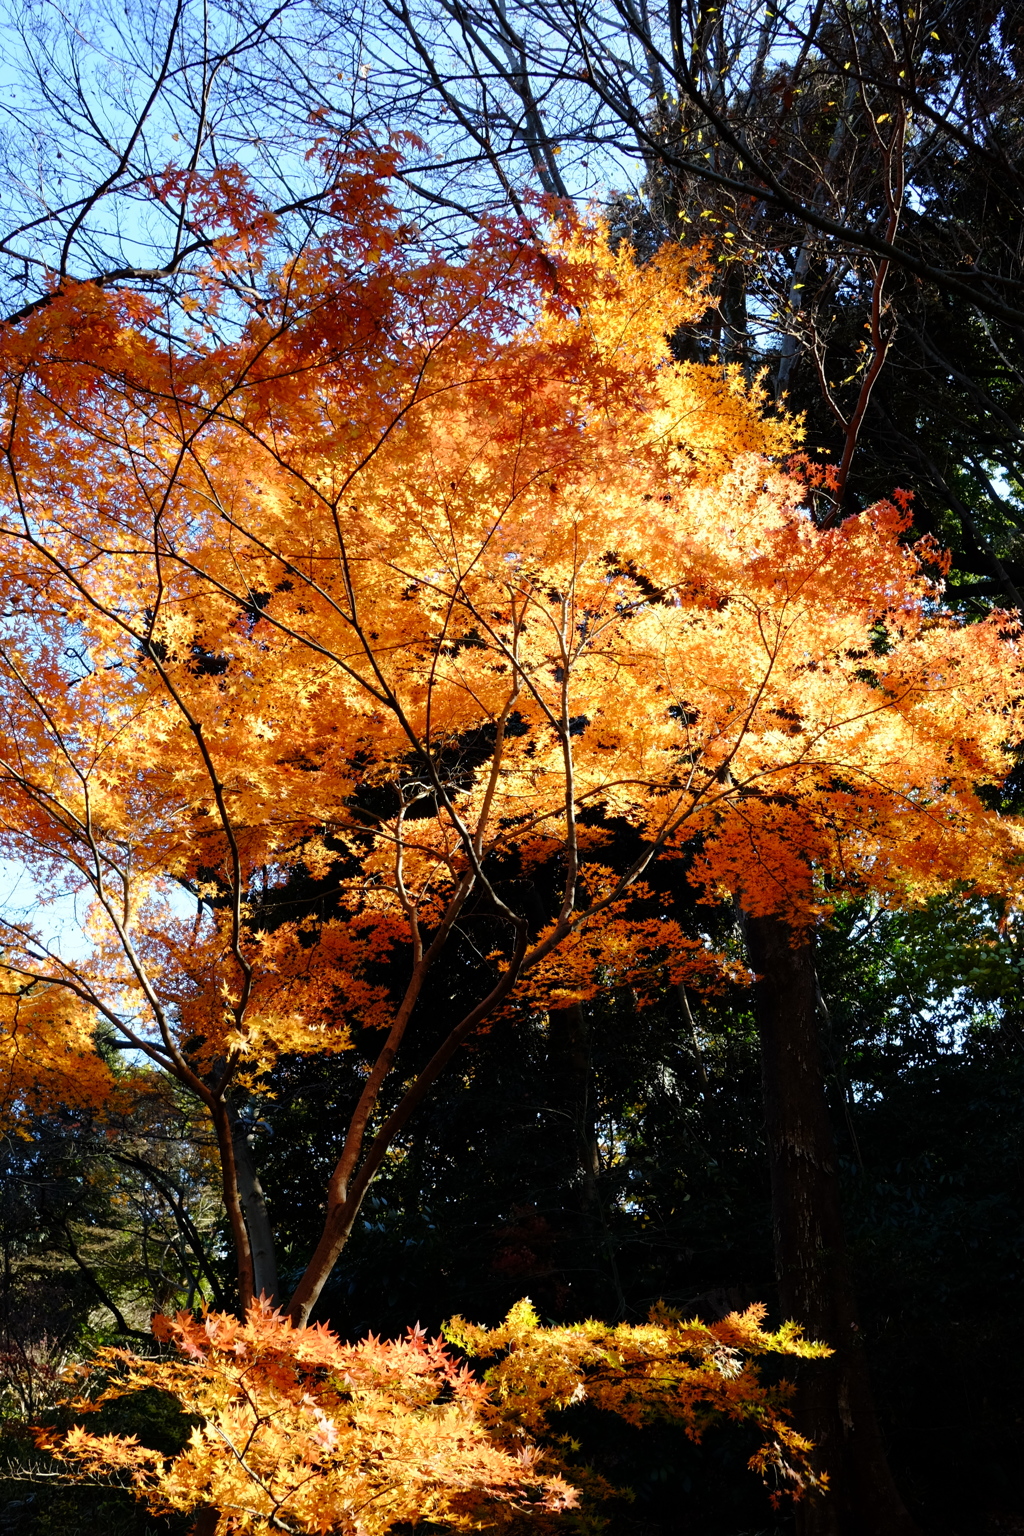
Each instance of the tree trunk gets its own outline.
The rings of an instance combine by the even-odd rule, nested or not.
[[[564,1142],[564,1155],[559,1157],[560,1173],[564,1175],[566,1164],[582,1175],[581,1206],[587,1214],[596,1220],[600,1205],[599,1186],[599,1159],[594,1112],[588,1024],[582,1006],[576,1003],[548,1012],[548,1095],[551,1112],[562,1118],[567,1134],[551,1138],[557,1143]]]
[[[231,1122],[237,1184],[252,1256],[254,1295],[275,1303],[279,1289],[273,1232],[262,1188],[249,1144],[246,1126],[234,1105],[229,1102],[228,1109]]]
[[[825,1341],[836,1351],[829,1361],[812,1363],[802,1370],[796,1407],[797,1426],[817,1443],[817,1466],[829,1474],[830,1492],[797,1506],[797,1536],[915,1536],[916,1529],[894,1484],[876,1418],[845,1249],[834,1139],[826,1101],[815,1004],[816,986],[811,944],[777,917],[742,918],[751,967],[757,974],[754,991],[761,1054],[779,1294],[783,1314],[800,1322],[810,1336]]]
[[[251,1245],[239,1188],[239,1181],[235,1153],[235,1138],[229,1106],[224,1097],[216,1097],[208,1102],[220,1159],[223,1197],[235,1251],[240,1316],[244,1315],[257,1294],[253,1282],[253,1262]]]
[[[571,1168],[571,1178],[578,1183],[579,1210],[586,1246],[592,1251],[596,1267],[592,1294],[584,1300],[587,1311],[603,1316],[611,1309],[617,1318],[625,1314],[625,1303],[615,1250],[600,1183],[600,1161],[595,1108],[595,1090],[589,1025],[583,1005],[577,1003],[548,1012],[548,1099],[551,1112],[562,1118],[566,1134],[551,1139],[558,1152],[559,1174]]]

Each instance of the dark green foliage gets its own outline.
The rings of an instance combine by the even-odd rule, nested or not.
[[[848,1233],[877,1396],[898,1478],[935,1532],[969,1533],[983,1528],[981,1510],[993,1507],[1024,1513],[1016,1470],[1024,1447],[1017,1383],[1024,1368],[1024,1353],[1016,1320],[1024,1287],[1024,1058],[1020,1050],[1018,957],[1012,933],[999,933],[999,913],[987,904],[949,901],[911,914],[869,915],[855,908],[841,914],[822,938],[819,967],[828,1004],[834,1114],[843,1161]]]
[[[194,1305],[199,1298],[223,1299],[217,1284],[214,1225],[215,1202],[204,1155],[205,1129],[167,1089],[155,1082],[105,1119],[60,1109],[35,1117],[0,1140],[0,1414],[21,1411],[31,1417],[49,1401],[53,1382],[64,1360],[104,1331],[148,1337],[149,1317],[156,1308]]]
[[[185,1536],[190,1521],[180,1516],[157,1517],[146,1513],[126,1489],[116,1486],[90,1485],[64,1480],[61,1469],[48,1454],[38,1449],[30,1432],[22,1425],[7,1425],[0,1437],[0,1532],[5,1536],[134,1536]],[[187,1442],[190,1425],[176,1401],[166,1394],[151,1390],[135,1393],[105,1405],[90,1421],[92,1432],[136,1436],[145,1445],[172,1455]],[[72,1416],[58,1412],[43,1416],[47,1427],[70,1427]]]
[[[710,1293],[727,1308],[762,1291],[771,1274],[764,1174],[760,1167],[756,1050],[745,1018],[733,1025],[722,1007],[701,1028],[708,1084],[704,1100],[690,1026],[675,997],[640,1010],[624,999],[588,1007],[585,1074],[577,1076],[559,1038],[558,1016],[501,1023],[467,1049],[457,1070],[442,1083],[370,1192],[363,1222],[342,1257],[325,1310],[345,1332],[399,1327],[413,1315],[432,1327],[456,1310],[493,1320],[527,1292],[547,1317],[642,1316],[659,1297],[694,1309]],[[325,1170],[339,1141],[352,1086],[336,1068],[294,1063],[279,1078],[280,1097],[254,1132],[272,1216],[287,1232],[298,1261],[318,1230]],[[597,1150],[596,1201],[589,1197],[576,1128],[580,1118],[588,1119]],[[323,1131],[337,1127],[333,1148]],[[292,1072],[302,1084],[287,1092]]]

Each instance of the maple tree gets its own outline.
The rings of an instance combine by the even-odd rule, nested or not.
[[[464,1354],[493,1361],[482,1379],[418,1329],[401,1340],[343,1344],[322,1325],[298,1329],[264,1303],[254,1304],[243,1322],[226,1314],[155,1319],[156,1337],[173,1343],[176,1354],[156,1361],[108,1347],[83,1371],[85,1391],[71,1405],[81,1415],[133,1390],[156,1387],[173,1395],[195,1424],[186,1446],[172,1458],[143,1447],[135,1437],[94,1434],[80,1425],[62,1434],[40,1432],[40,1443],[85,1475],[125,1474],[152,1510],[198,1514],[196,1530],[240,1531],[264,1528],[382,1533],[401,1521],[440,1520],[458,1530],[570,1510],[579,1500],[556,1440],[543,1441],[551,1413],[585,1399],[636,1424],[661,1416],[681,1424],[695,1441],[719,1418],[753,1425],[764,1438],[749,1465],[797,1498],[814,1479],[807,1466],[808,1443],[787,1421],[788,1386],[765,1388],[753,1361],[767,1353],[815,1359],[828,1351],[803,1339],[793,1324],[771,1334],[761,1329],[762,1307],[708,1325],[657,1312],[646,1325],[543,1327],[526,1301],[491,1331],[454,1319],[445,1334]]]
[[[282,1054],[346,1051],[354,1028],[382,1031],[328,1189],[323,1235],[287,1306],[294,1321],[306,1321],[389,1148],[461,1044],[497,1010],[574,1002],[611,978],[713,982],[721,961],[667,916],[651,916],[643,875],[654,857],[686,855],[699,888],[801,927],[844,892],[870,888],[911,901],[957,878],[1000,889],[1019,858],[1018,824],[990,810],[977,789],[1003,781],[1021,710],[1017,630],[1000,614],[968,630],[942,608],[934,546],[905,547],[906,506],[886,502],[826,533],[813,526],[799,467],[781,467],[797,436],[733,370],[673,362],[667,337],[702,310],[706,276],[701,251],[667,250],[642,269],[586,220],[489,222],[461,261],[422,248],[387,193],[400,154],[355,143],[318,146],[332,171],[331,229],[284,265],[270,260],[275,222],[239,173],[166,172],[151,195],[190,199],[221,232],[178,308],[140,292],[67,285],[4,335],[2,763],[3,850],[35,870],[46,890],[89,894],[89,953],[61,953],[26,922],[4,920],[3,1049],[10,1114],[49,1096],[101,1101],[119,1085],[90,1044],[97,1019],[206,1106],[217,1141],[243,1308],[266,1286],[258,1186],[232,1122],[231,1088],[254,1090]],[[492,939],[478,996],[384,1117],[377,1106],[431,967],[471,913],[484,913]],[[312,871],[338,870],[337,918],[261,927],[260,908],[298,858]],[[538,915],[531,871],[558,870],[554,905]],[[635,851],[619,861],[612,829],[628,826]]]

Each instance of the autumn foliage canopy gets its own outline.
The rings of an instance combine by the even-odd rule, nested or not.
[[[9,912],[0,934],[0,1066],[8,1119],[55,1102],[101,1105],[126,1084],[95,1044],[97,1029],[174,1077],[205,1106],[216,1138],[244,1308],[260,1290],[227,1107],[234,1089],[254,1093],[282,1055],[337,1053],[380,1031],[325,1200],[324,1234],[288,1306],[292,1321],[305,1323],[388,1150],[460,1044],[496,1014],[583,999],[606,983],[713,982],[722,962],[664,911],[644,882],[653,860],[670,858],[701,895],[805,925],[842,895],[870,888],[903,903],[955,882],[1000,891],[1018,878],[1022,832],[983,792],[1004,782],[1024,696],[1018,630],[1003,614],[967,627],[942,606],[939,551],[903,541],[910,517],[899,496],[825,531],[815,525],[794,422],[774,413],[738,371],[675,361],[670,341],[704,306],[703,254],[668,248],[644,267],[595,220],[493,221],[457,259],[423,247],[390,198],[397,153],[353,144],[319,147],[334,168],[333,225],[316,244],[282,253],[274,223],[240,175],[167,172],[151,195],[199,202],[224,228],[216,250],[171,293],[67,286],[0,337],[3,465],[0,498],[0,851],[87,909],[89,949],[67,952]],[[294,1507],[308,1530],[369,1499],[361,1528],[375,1531],[436,1496],[447,1520],[471,1507],[474,1477],[519,1498],[526,1477],[520,1451],[485,1437],[514,1367],[484,1391],[423,1340],[349,1347],[256,1312],[247,1323],[178,1321],[170,1331],[200,1373],[159,1367],[206,1425],[171,1467],[116,1450],[149,1498],[182,1508],[181,1477],[218,1507]],[[485,911],[494,939],[479,997],[383,1117],[377,1107],[431,969],[469,911]],[[260,917],[296,864],[336,878],[331,914],[269,924]],[[718,1367],[751,1319],[710,1330],[699,1370],[727,1414],[737,1377]],[[385,1495],[361,1460],[381,1435],[388,1455],[428,1469]],[[587,1352],[628,1346],[582,1333],[559,1343],[567,1384]],[[536,1474],[540,1501],[570,1498],[556,1477]],[[106,1456],[84,1433],[67,1450],[81,1460]],[[416,1449],[428,1420],[438,1474]]]

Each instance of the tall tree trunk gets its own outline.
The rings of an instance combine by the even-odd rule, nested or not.
[[[777,917],[742,918],[750,963],[757,975],[753,995],[761,1048],[764,1100],[771,1176],[776,1262],[782,1311],[835,1350],[831,1359],[805,1368],[797,1399],[798,1426],[816,1442],[818,1466],[829,1474],[830,1493],[802,1504],[797,1511],[797,1536],[915,1536],[916,1528],[893,1482],[876,1417],[845,1249],[834,1139],[827,1106],[818,1037],[815,976],[811,943]]]
[[[577,1173],[582,1175],[581,1204],[588,1213],[595,1215],[600,1202],[598,1190],[599,1162],[593,1102],[589,1031],[582,1005],[575,1003],[565,1007],[550,1010],[548,1014],[547,1088],[551,1111],[562,1119],[566,1134],[552,1139],[564,1142],[566,1156],[558,1161],[577,1165]]]
[[[559,1151],[560,1175],[569,1167],[578,1181],[580,1213],[591,1249],[607,1277],[597,1285],[587,1305],[600,1313],[606,1310],[611,1289],[617,1316],[624,1312],[624,1300],[616,1257],[600,1187],[600,1161],[596,1123],[594,1086],[589,1025],[582,1004],[576,1003],[548,1012],[548,1095],[551,1111],[561,1118],[566,1134],[552,1138]]]

